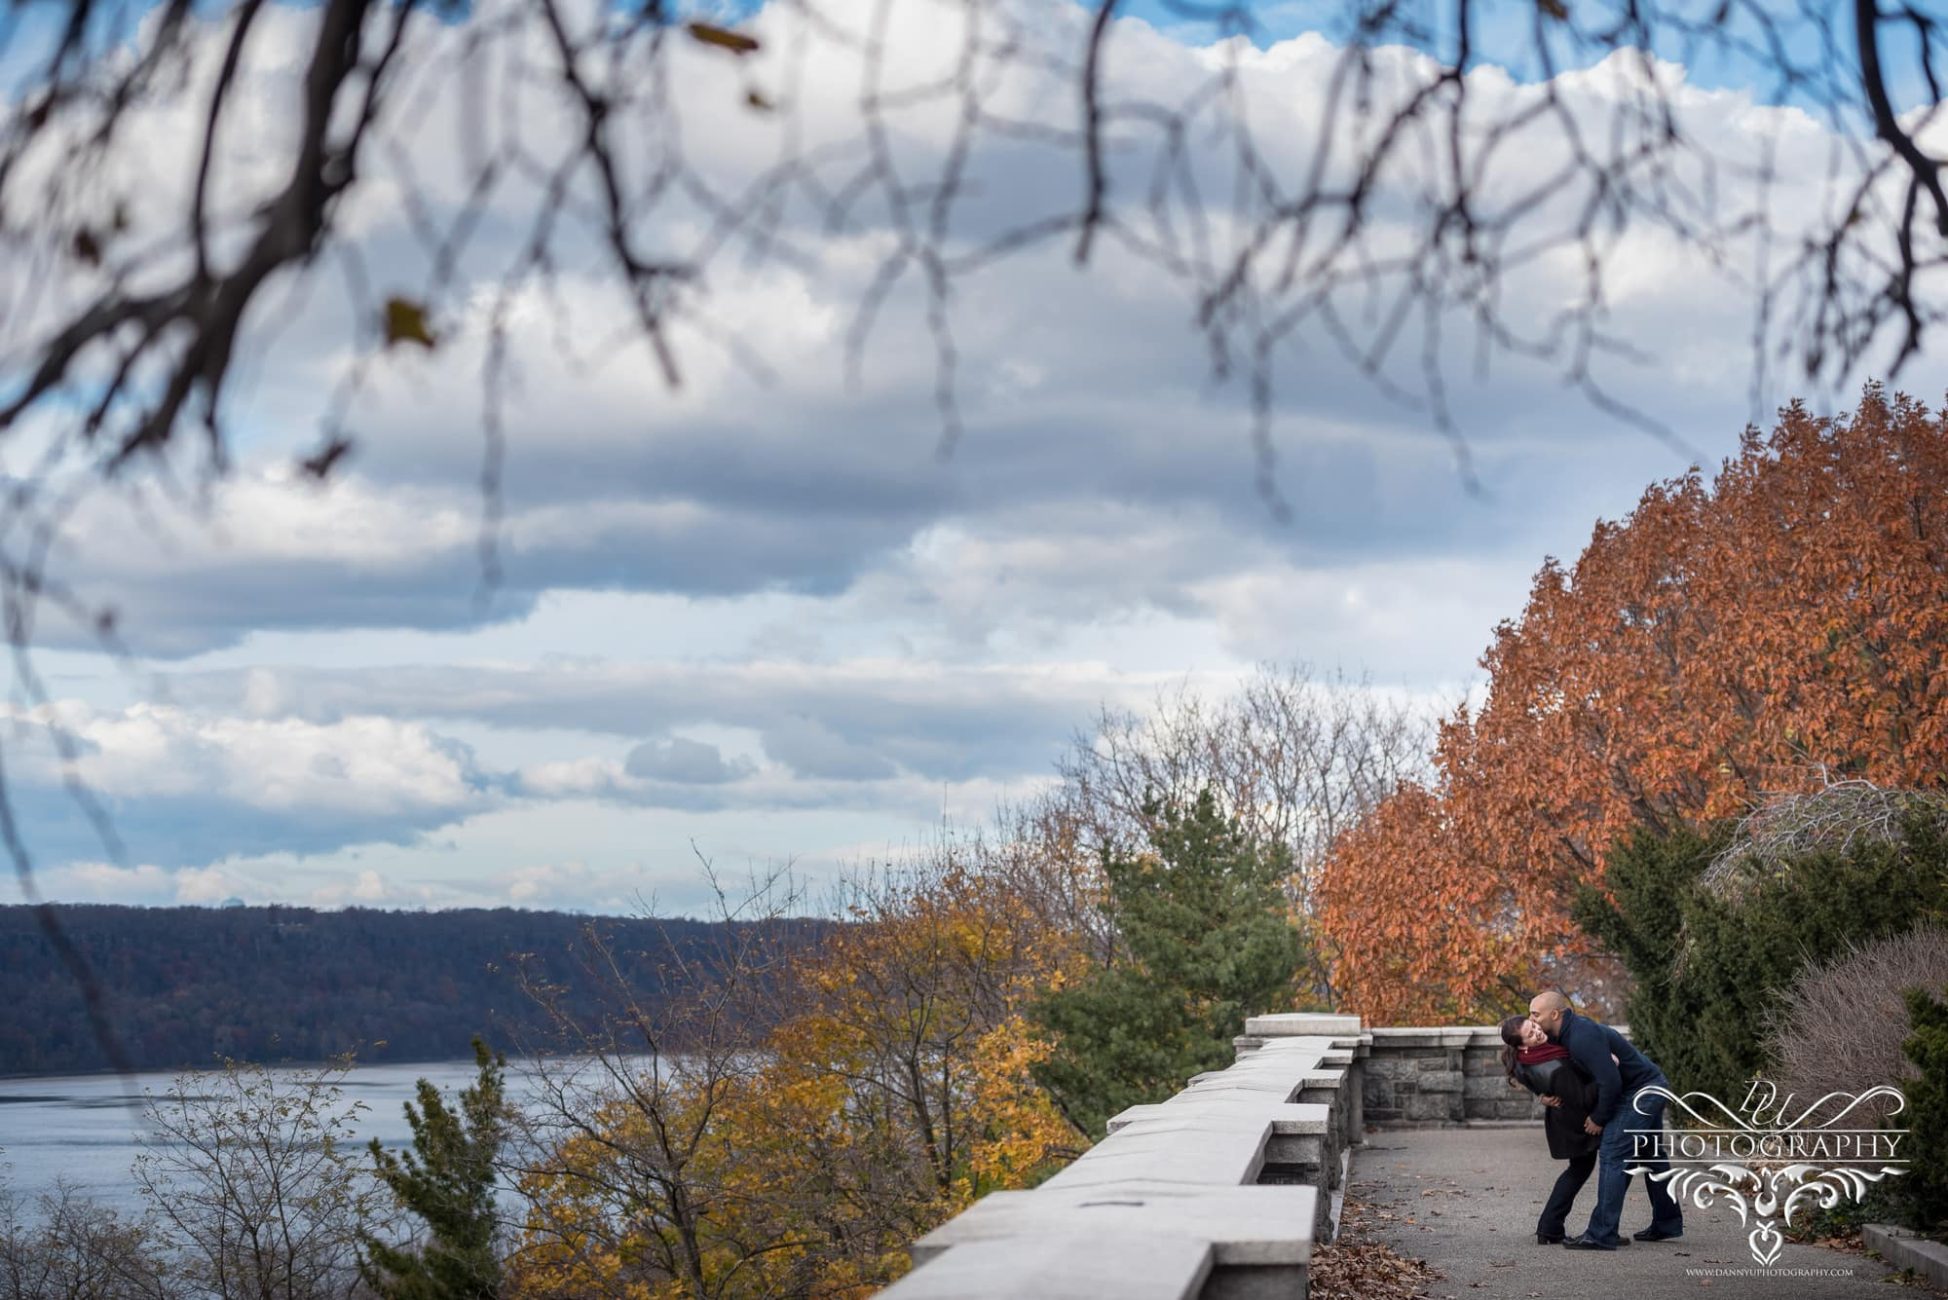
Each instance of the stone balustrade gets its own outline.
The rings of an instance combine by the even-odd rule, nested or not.
[[[1105,1139],[1034,1190],[992,1193],[912,1244],[915,1269],[884,1293],[891,1300],[986,1300],[990,1297],[1065,1300],[1104,1296],[1141,1300],[1294,1300],[1306,1296],[1312,1246],[1333,1239],[1352,1149],[1368,1127],[1540,1122],[1541,1108],[1528,1093],[1509,1088],[1500,1063],[1500,1041],[1495,1027],[1362,1029],[1357,1016],[1295,1013],[1253,1017],[1236,1043],[1237,1059],[1225,1069],[1199,1075],[1164,1103],[1131,1107],[1110,1121]]]
[[[1501,1060],[1502,1043],[1496,1026],[1420,1028],[1376,1028],[1364,1032],[1362,1104],[1364,1123],[1377,1127],[1504,1122],[1541,1122],[1542,1107],[1528,1091],[1510,1087]],[[1287,1017],[1254,1017],[1246,1035],[1234,1041],[1243,1054],[1269,1040],[1266,1030]]]

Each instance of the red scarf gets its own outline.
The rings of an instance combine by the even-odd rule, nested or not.
[[[1570,1054],[1567,1048],[1557,1043],[1550,1043],[1539,1046],[1518,1048],[1517,1061],[1524,1065],[1534,1066],[1552,1060],[1569,1058]]]

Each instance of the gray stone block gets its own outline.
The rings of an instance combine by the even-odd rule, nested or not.
[[[1263,1136],[1258,1136],[1223,1142],[1214,1133],[1210,1140],[1172,1143],[1153,1149],[1113,1150],[1110,1138],[1084,1154],[1040,1185],[1044,1189],[1082,1189],[1126,1182],[1190,1185],[1221,1189],[1253,1183],[1263,1163]]]
[[[1237,1268],[1219,1266],[1214,1270],[1199,1295],[1199,1300],[1289,1300],[1307,1295],[1309,1268],[1303,1265],[1292,1266]]]
[[[1255,1185],[1262,1186],[1318,1186],[1318,1169],[1297,1165],[1267,1165],[1260,1173]]]
[[[1245,1028],[1247,1034],[1267,1037],[1278,1036],[1357,1036],[1363,1033],[1359,1016],[1323,1013],[1280,1013],[1248,1017]]]
[[[1303,1166],[1316,1171],[1322,1168],[1327,1146],[1320,1136],[1287,1136],[1275,1134],[1267,1140],[1264,1151],[1266,1164]]]
[[[1190,1300],[1206,1293],[1214,1254],[1209,1242],[1145,1233],[1091,1235],[1086,1251],[1060,1237],[1022,1237],[966,1242],[939,1254],[879,1294],[886,1300],[988,1300],[996,1296],[1032,1296],[1040,1300],[1092,1300],[1108,1292],[1135,1300]]]
[[[1491,1027],[1442,1027],[1436,1028],[1403,1027],[1399,1028],[1379,1028],[1369,1031],[1375,1054],[1392,1049],[1466,1047],[1477,1042],[1499,1041],[1498,1029]]]
[[[1877,1251],[1894,1267],[1912,1271],[1926,1278],[1937,1288],[1948,1287],[1948,1246],[1928,1239],[1903,1228],[1885,1225],[1864,1225],[1861,1236],[1868,1247]]]
[[[1408,1118],[1419,1121],[1459,1120],[1463,1118],[1458,1097],[1443,1093],[1424,1093],[1416,1095],[1407,1101],[1406,1110]]]
[[[1288,1136],[1321,1136],[1331,1131],[1331,1109],[1325,1106],[1276,1102],[1256,1094],[1207,1092],[1199,1094],[1181,1094],[1164,1103],[1132,1106],[1110,1119],[1108,1127],[1112,1136],[1169,1133],[1190,1135],[1256,1125],[1273,1134]]]
[[[993,1192],[912,1244],[916,1264],[973,1241],[1053,1237],[1079,1252],[1099,1237],[1132,1234],[1185,1238],[1209,1244],[1218,1266],[1304,1265],[1310,1258],[1318,1191],[1310,1187],[1181,1187],[1139,1181],[1100,1189],[1054,1189],[1048,1183],[1033,1191]]]
[[[1463,1088],[1464,1075],[1458,1070],[1429,1070],[1422,1073],[1418,1080],[1418,1088],[1424,1092],[1460,1092]]]

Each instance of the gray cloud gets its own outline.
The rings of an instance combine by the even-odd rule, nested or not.
[[[869,747],[850,740],[808,717],[793,714],[765,728],[762,739],[766,755],[806,777],[853,781],[884,780],[896,774],[895,765]]]
[[[1682,469],[1681,457],[1568,395],[1551,365],[1508,357],[1484,380],[1465,365],[1473,340],[1455,324],[1450,394],[1487,491],[1471,498],[1428,414],[1395,405],[1331,349],[1281,358],[1277,481],[1294,514],[1282,525],[1257,497],[1243,392],[1216,385],[1185,327],[1191,306],[1171,276],[1105,242],[1086,276],[1053,244],[963,282],[956,293],[957,367],[969,428],[950,460],[937,457],[936,363],[911,294],[896,294],[866,356],[863,392],[841,382],[844,330],[872,272],[874,215],[805,264],[713,268],[706,302],[719,331],[748,341],[777,371],[767,384],[679,329],[686,383],[671,392],[636,352],[571,365],[557,339],[607,339],[627,318],[613,287],[564,271],[557,318],[544,302],[524,303],[511,328],[521,381],[508,410],[503,583],[483,606],[476,533],[483,311],[456,298],[437,355],[389,358],[353,417],[360,445],[347,481],[324,493],[258,471],[312,436],[322,369],[337,355],[346,303],[325,280],[235,415],[266,432],[204,521],[158,503],[159,526],[143,526],[117,495],[83,508],[61,561],[66,578],[117,609],[134,646],[157,656],[191,655],[265,629],[399,628],[449,630],[528,615],[550,590],[620,590],[722,598],[783,591],[828,598],[858,591],[937,635],[974,645],[1010,628],[1140,613],[1209,614],[1208,587],[1247,567],[1313,577],[1377,563],[1538,554],[1628,503],[1644,479]],[[1747,307],[1693,259],[1650,239],[1620,244],[1616,256],[1642,272],[1618,287],[1614,330],[1671,351],[1660,369],[1605,358],[1605,379],[1709,453],[1730,450],[1745,415]],[[970,242],[1063,196],[1072,159],[1000,140],[977,156],[963,235]],[[1302,72],[1331,52],[1295,42],[1246,75],[1272,165],[1294,166],[1315,83]],[[1119,66],[1165,99],[1204,73],[1203,56],[1133,24],[1119,32]],[[437,97],[408,145],[434,209],[465,194],[439,154],[456,107]],[[379,278],[418,254],[398,212],[375,199],[359,224]],[[1729,155],[1769,119],[1724,112],[1737,97],[1691,93],[1679,105]],[[1546,320],[1579,272],[1544,259],[1507,291]],[[714,167],[727,184],[767,154],[747,115],[729,114]],[[504,262],[521,228],[497,209],[462,269],[475,287]],[[1025,107],[1072,114],[1072,98],[1044,90]],[[901,147],[927,157],[945,142],[917,128]],[[1589,79],[1567,89],[1577,103],[1602,98]],[[1818,152],[1816,133],[1788,140],[1791,150]],[[564,125],[543,106],[535,130]],[[1511,93],[1486,72],[1483,94]]]
[[[171,699],[202,711],[327,726],[364,716],[437,723],[467,721],[508,729],[574,730],[614,736],[659,736],[700,724],[745,728],[760,734],[769,755],[812,776],[842,773],[855,780],[889,774],[890,763],[935,780],[1044,773],[1073,728],[1086,723],[1105,700],[1142,702],[1161,678],[1122,674],[1098,665],[1030,667],[863,660],[820,665],[790,662],[680,663],[563,660],[520,667],[435,665],[336,670],[298,667],[177,673],[165,679]]]
[[[680,737],[645,742],[629,752],[624,763],[624,770],[628,776],[648,781],[661,781],[690,785],[716,785],[750,776],[756,769],[748,760],[726,761],[717,746]]]

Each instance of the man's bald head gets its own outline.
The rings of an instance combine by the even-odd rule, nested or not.
[[[1539,993],[1532,998],[1530,1004],[1530,1018],[1553,1038],[1560,1033],[1563,1014],[1571,1009],[1569,1000],[1561,991],[1551,989]]]

